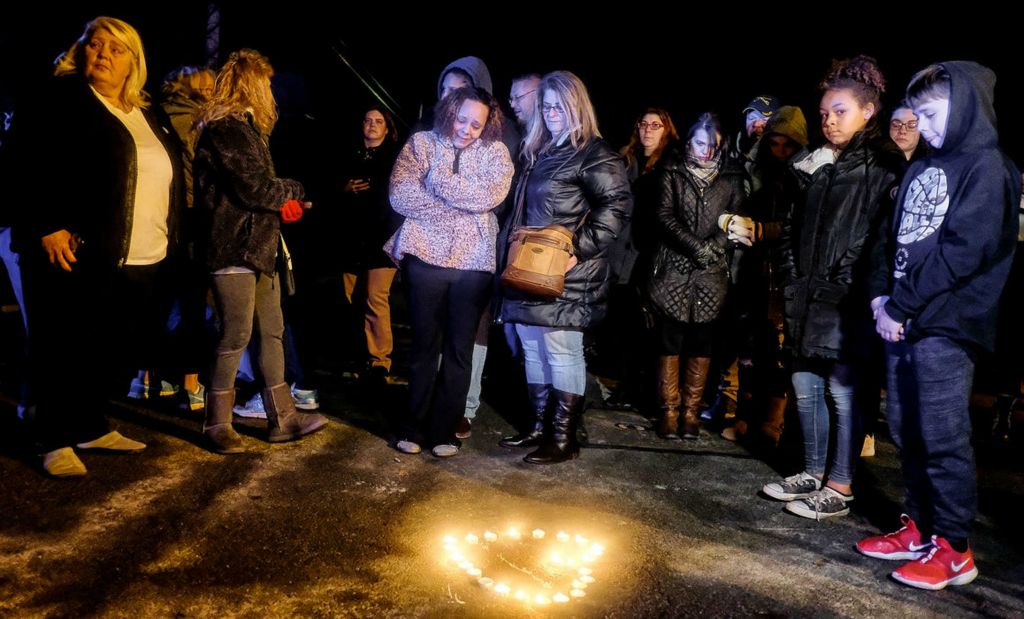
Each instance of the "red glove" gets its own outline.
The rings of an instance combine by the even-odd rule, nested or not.
[[[282,221],[287,224],[296,222],[302,218],[303,212],[302,206],[300,202],[294,199],[289,200],[281,207],[280,212]]]

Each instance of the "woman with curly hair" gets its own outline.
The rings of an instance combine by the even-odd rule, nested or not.
[[[787,349],[793,358],[792,379],[804,441],[804,472],[763,486],[765,495],[788,502],[786,510],[799,516],[816,519],[846,515],[853,497],[851,484],[862,438],[855,394],[860,382],[881,362],[869,303],[886,284],[870,280],[873,262],[884,249],[877,239],[891,210],[890,192],[897,180],[898,155],[891,153],[877,123],[884,80],[873,58],[860,56],[835,63],[821,85],[823,93],[819,111],[826,144],[790,165],[802,195],[784,226],[781,243]],[[829,445],[833,422],[835,442]]]
[[[403,453],[418,454],[424,442],[436,457],[456,456],[460,445],[454,434],[465,409],[477,326],[488,300],[496,259],[497,216],[492,212],[506,198],[514,170],[507,147],[502,142],[502,115],[496,100],[483,88],[463,86],[445,95],[435,109],[433,130],[414,133],[398,155],[391,177],[389,195],[393,209],[406,219],[383,248],[401,268],[410,307],[413,338],[410,356],[410,407],[398,423],[396,448]]]
[[[245,49],[232,53],[218,75],[212,97],[204,109],[194,164],[195,200],[208,218],[206,260],[221,321],[221,331],[212,367],[207,397],[204,433],[216,452],[230,454],[243,452],[242,440],[232,427],[232,410],[235,396],[234,383],[241,355],[250,341],[254,319],[258,326],[260,367],[266,386],[263,393],[270,442],[290,441],[325,427],[327,420],[323,415],[297,412],[284,374],[283,323],[280,286],[276,266],[280,243],[280,224],[296,222],[302,215],[303,186],[297,181],[276,177],[267,142],[278,118],[270,80],[274,72],[267,58],[253,50]]]

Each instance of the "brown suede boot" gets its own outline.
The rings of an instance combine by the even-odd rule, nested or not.
[[[504,447],[533,447],[539,445],[544,432],[546,420],[549,409],[549,397],[552,388],[550,384],[534,384],[528,383],[527,388],[531,405],[532,424],[529,429],[513,436],[503,437],[498,443]]]
[[[282,442],[296,439],[316,431],[324,427],[328,421],[325,416],[317,413],[301,413],[296,411],[290,388],[286,382],[263,389],[263,399],[268,425],[268,442]]]
[[[699,418],[699,408],[707,378],[710,365],[710,357],[693,357],[687,359],[685,375],[685,382],[683,388],[683,438],[692,439],[699,438],[700,433]]]
[[[781,437],[787,404],[787,397],[783,396],[781,397],[772,397],[768,399],[764,420],[761,425],[761,433],[769,447],[778,447]]]
[[[206,417],[203,427],[203,433],[211,444],[214,451],[221,454],[236,454],[245,452],[241,438],[232,426],[232,412],[235,396],[234,388],[225,390],[207,390],[205,403]]]
[[[679,356],[659,356],[656,373],[657,383],[657,392],[661,414],[656,426],[656,432],[659,437],[674,440],[679,440],[678,429],[679,407],[681,399],[680,393]]]

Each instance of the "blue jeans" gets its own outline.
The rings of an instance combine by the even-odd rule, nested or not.
[[[583,343],[583,333],[579,330],[516,324],[516,331],[521,341],[527,384],[550,384],[555,389],[563,392],[581,395],[585,394],[586,376]]]
[[[977,505],[975,465],[970,441],[971,429],[968,408],[973,379],[974,361],[969,351],[950,339],[942,337],[928,337],[912,343],[887,344],[887,417],[893,440],[901,454],[906,491],[905,511],[917,522],[922,533],[939,535],[954,543],[967,542]]]
[[[860,446],[856,444],[860,426],[860,416],[854,412],[855,373],[854,366],[832,362],[815,362],[806,360],[795,363],[792,379],[805,447],[805,469],[807,473],[820,477],[824,476],[827,464],[829,480],[841,484],[848,484],[852,482],[856,459],[859,458]],[[835,445],[829,462],[829,440],[831,432],[831,414],[826,397],[826,386],[833,405],[835,418]]]

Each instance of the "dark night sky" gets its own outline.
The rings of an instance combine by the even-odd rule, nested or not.
[[[786,4],[787,17],[766,21],[784,24],[759,31],[737,27],[743,9],[731,8],[695,19],[673,17],[682,5],[671,11],[651,5],[632,13],[597,15],[585,24],[578,21],[581,11],[565,10],[572,19],[538,18],[532,29],[514,28],[511,13],[503,23],[493,16],[500,5],[488,4],[489,18],[476,17],[483,5],[452,5],[459,18],[411,17],[388,21],[384,16],[399,9],[381,2],[373,12],[304,7],[305,2],[279,2],[272,13],[252,14],[249,2],[222,2],[222,51],[252,46],[268,55],[280,74],[300,74],[306,83],[312,113],[330,133],[342,124],[347,132],[357,132],[362,108],[372,99],[331,49],[340,46],[359,70],[373,74],[401,104],[403,117],[414,121],[419,104],[433,104],[437,75],[447,62],[462,55],[479,55],[489,64],[499,98],[507,98],[510,77],[521,72],[567,69],[577,73],[590,88],[604,136],[617,147],[627,139],[632,120],[646,105],[665,105],[683,127],[704,110],[718,111],[727,127],[739,124],[739,111],[753,95],[768,92],[802,106],[813,126],[819,93],[815,87],[833,58],[865,53],[876,57],[889,83],[886,104],[895,101],[913,72],[933,61],[970,58],[992,67],[1000,78],[996,99],[1004,147],[1019,163],[1024,155],[1024,145],[1020,144],[1024,121],[1008,107],[1021,98],[1020,52],[1004,53],[1018,43],[1014,31],[995,31],[963,18],[939,40],[916,35],[909,3],[891,20],[878,5],[870,5],[877,18],[867,19],[860,5],[849,4],[841,17],[803,13]],[[19,20],[6,20],[0,27],[0,80],[16,94],[33,91],[27,84],[49,71],[49,62],[79,35],[85,22],[98,14],[122,17],[140,29],[150,63],[150,93],[158,92],[160,77],[177,65],[203,62],[206,8],[204,3],[175,3],[172,8],[140,8],[141,3],[81,2],[72,8],[48,10],[29,34],[16,31]],[[798,28],[799,16],[814,18]]]

